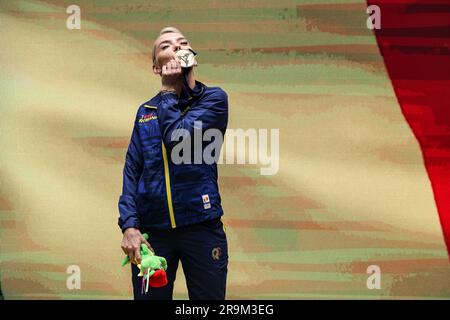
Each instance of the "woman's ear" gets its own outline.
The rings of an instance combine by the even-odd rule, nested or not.
[[[153,65],[153,70],[154,74],[159,75],[161,75],[161,68],[155,65]]]

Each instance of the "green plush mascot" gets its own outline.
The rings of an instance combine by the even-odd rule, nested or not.
[[[149,285],[153,287],[160,287],[165,286],[168,282],[166,273],[167,267],[167,262],[165,258],[156,255],[148,248],[146,244],[141,244],[140,252],[141,256],[141,263],[137,265],[140,270],[138,276],[142,277],[142,293],[145,285],[145,291],[147,294]],[[123,267],[131,261],[127,255],[122,262]],[[148,234],[144,233],[143,236],[148,241]]]

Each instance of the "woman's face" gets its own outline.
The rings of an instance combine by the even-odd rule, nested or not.
[[[185,49],[192,49],[188,41],[182,34],[174,32],[170,32],[159,36],[154,45],[155,55],[155,60],[153,68],[155,74],[161,74],[162,66],[169,62],[172,59],[178,59],[175,54],[178,50]]]

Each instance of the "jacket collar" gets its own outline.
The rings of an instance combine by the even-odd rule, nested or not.
[[[194,95],[196,96],[192,96],[188,90],[183,86],[179,99],[178,105],[180,109],[182,111],[189,107],[197,100],[203,95],[206,86],[201,82],[196,80],[195,81],[195,85],[193,90],[192,91],[198,94]]]
[[[185,111],[188,108],[203,95],[206,89],[206,85],[199,81],[195,80],[195,86],[193,91],[198,93],[195,97],[191,96],[186,88],[183,85],[182,91],[179,98],[178,105],[178,106],[181,111]],[[148,104],[153,105],[158,105],[161,100],[161,94],[160,92],[150,100],[146,103]]]

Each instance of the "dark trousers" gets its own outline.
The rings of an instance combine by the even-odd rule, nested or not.
[[[134,300],[172,300],[174,284],[179,261],[181,261],[185,277],[190,300],[225,300],[228,257],[228,249],[226,236],[221,218],[215,219],[184,227],[167,230],[155,230],[151,231],[141,230],[142,233],[147,232],[149,236],[149,242],[155,251],[156,255],[164,257],[168,264],[167,275],[169,283],[165,287],[159,288],[149,287],[147,294],[141,292],[142,277],[138,277],[139,269],[132,263],[132,279],[134,296]]]

